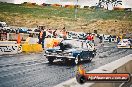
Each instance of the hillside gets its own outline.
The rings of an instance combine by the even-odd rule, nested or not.
[[[4,3],[0,3],[0,21],[6,21],[9,25],[23,27],[35,27],[38,25],[44,25],[48,28],[52,28],[53,29],[58,28],[56,29],[61,29],[65,26],[67,30],[82,31],[89,32],[93,32],[94,30],[98,30],[99,33],[114,34],[119,34],[127,32],[132,32],[132,12],[118,11],[97,10],[91,9],[78,9],[77,16],[77,20],[75,20],[74,16],[75,12],[73,8],[69,8],[53,7],[32,6],[18,5]]]

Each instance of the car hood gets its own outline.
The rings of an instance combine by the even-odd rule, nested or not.
[[[82,51],[74,48],[70,49],[64,51],[70,53],[71,52],[72,53],[76,52],[80,52]]]
[[[76,48],[78,49],[74,48],[69,49],[63,51],[65,52],[68,53],[79,53],[83,51],[85,49]],[[59,45],[58,47],[46,49],[46,51],[53,52],[57,52],[55,51],[60,50],[60,49]]]
[[[58,45],[57,47],[51,48],[46,49],[46,51],[55,51],[60,49],[60,47]]]

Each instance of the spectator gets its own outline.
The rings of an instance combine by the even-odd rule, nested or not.
[[[117,45],[120,41],[121,39],[118,35],[117,40]]]
[[[32,32],[30,35],[29,33],[29,37],[33,37],[33,36]]]
[[[89,34],[87,34],[87,36],[86,37],[88,41],[89,39]]]
[[[112,36],[110,34],[109,38],[109,42],[111,42],[111,40]]]
[[[100,42],[101,44],[103,41],[103,36],[99,36]]]
[[[63,37],[63,39],[66,39],[67,37],[67,32],[65,28],[65,27],[61,30]]]
[[[94,44],[94,35],[91,35],[91,40]]]
[[[44,41],[46,36],[46,32],[43,27],[42,27],[38,37],[39,39],[39,44],[42,44],[42,48],[44,49]]]
[[[57,36],[57,32],[56,34],[57,30],[56,28],[53,33],[53,37],[56,38]]]
[[[130,41],[130,45],[132,45],[132,40],[129,36],[128,41]]]
[[[90,34],[87,35],[87,40],[92,41],[93,39],[92,35]]]
[[[52,34],[52,30],[50,29],[48,29],[48,31],[51,35]]]

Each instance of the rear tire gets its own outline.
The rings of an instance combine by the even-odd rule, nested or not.
[[[69,60],[66,58],[64,58],[63,61],[64,64],[67,64]]]

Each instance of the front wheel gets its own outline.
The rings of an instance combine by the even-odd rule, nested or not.
[[[94,57],[91,57],[87,59],[89,60],[87,61],[91,62],[93,58]]]
[[[68,63],[68,59],[67,58],[63,58],[65,59],[62,59],[64,64],[67,64]]]
[[[79,54],[75,59],[74,61],[76,65],[79,64],[80,60]]]

